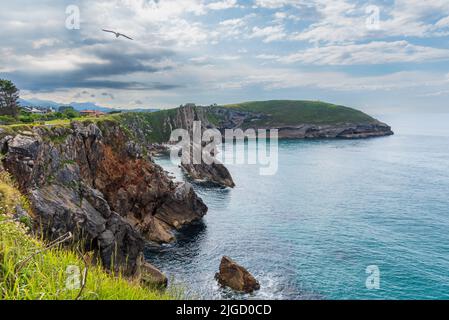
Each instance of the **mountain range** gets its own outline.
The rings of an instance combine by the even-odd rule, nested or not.
[[[40,107],[44,107],[53,108],[57,110],[60,106],[72,106],[75,110],[79,111],[86,110],[92,110],[104,112],[120,111],[135,112],[152,112],[159,111],[159,109],[153,108],[141,108],[135,109],[115,108],[111,108],[97,105],[96,103],[88,102],[73,102],[69,104],[60,103],[48,100],[34,99],[19,99],[19,104],[22,106]]]

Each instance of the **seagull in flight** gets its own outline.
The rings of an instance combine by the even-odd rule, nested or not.
[[[102,31],[110,33],[112,33],[117,37],[115,38],[119,38],[121,36],[128,39],[133,40],[132,38],[125,35],[121,33],[109,30],[103,29],[102,30]]]

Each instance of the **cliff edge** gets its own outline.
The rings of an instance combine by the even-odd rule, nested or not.
[[[146,240],[161,243],[171,242],[175,240],[175,231],[202,218],[207,213],[207,207],[188,183],[175,183],[169,179],[165,172],[147,156],[145,148],[133,140],[117,121],[104,120],[96,122],[73,122],[68,126],[40,126],[33,128],[0,128],[0,146],[2,154],[2,170],[7,170],[17,182],[21,190],[29,199],[32,210],[35,229],[41,232],[49,239],[55,239],[69,232],[73,233],[76,241],[83,243],[86,251],[94,251],[98,260],[107,268],[123,271],[127,274],[134,274]]]

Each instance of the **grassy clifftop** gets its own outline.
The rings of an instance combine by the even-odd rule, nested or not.
[[[84,300],[145,300],[176,299],[175,293],[165,293],[147,288],[141,285],[138,279],[132,280],[110,274],[98,265],[89,265],[84,290],[66,285],[72,283],[69,277],[68,271],[78,267],[82,276],[86,265],[84,259],[77,252],[57,246],[53,247],[31,236],[26,227],[27,220],[19,221],[12,218],[18,206],[29,212],[26,199],[20,193],[7,173],[3,171],[0,175],[0,300],[69,300],[77,298]]]
[[[269,101],[261,101],[249,102],[227,105],[223,107],[248,112],[259,113],[269,116],[256,124],[273,125],[294,125],[307,123],[308,124],[327,124],[356,123],[371,124],[377,121],[368,115],[358,110],[338,105],[317,101],[274,100]]]

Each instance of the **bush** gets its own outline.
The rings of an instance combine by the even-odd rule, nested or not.
[[[3,125],[7,125],[12,124],[17,122],[17,120],[12,116],[5,115],[1,115],[0,118],[0,124]]]

